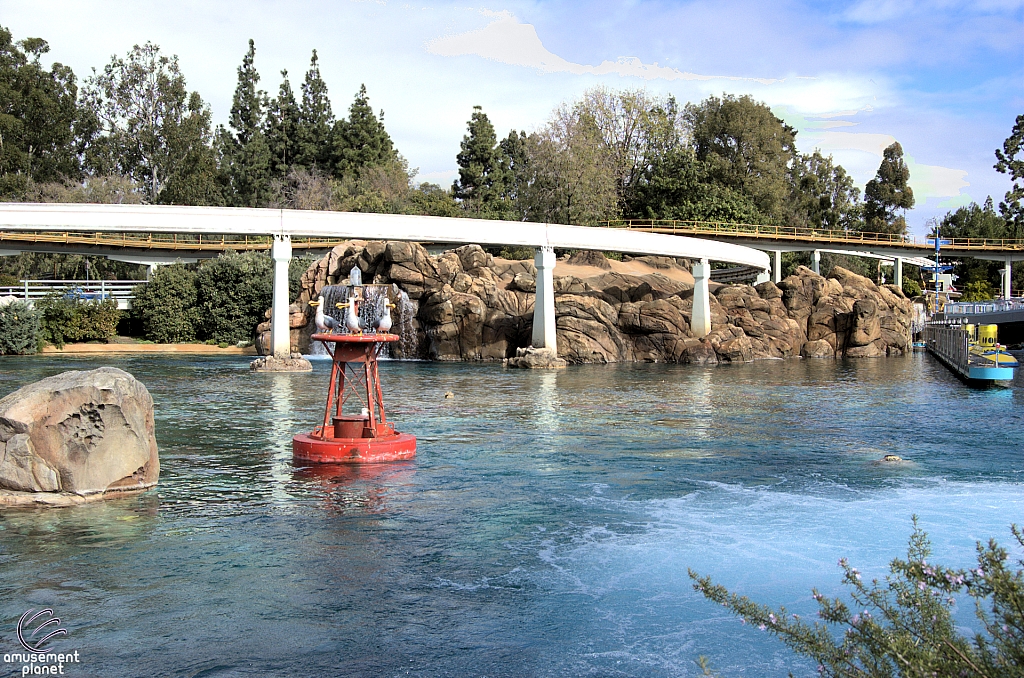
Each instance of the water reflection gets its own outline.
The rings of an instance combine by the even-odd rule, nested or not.
[[[330,512],[380,514],[387,513],[389,492],[396,487],[410,484],[415,473],[415,461],[383,464],[318,464],[292,470],[291,479],[302,485],[304,489],[318,499],[318,503]]]

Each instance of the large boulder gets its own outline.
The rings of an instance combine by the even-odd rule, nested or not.
[[[154,429],[153,401],[145,386],[128,373],[115,368],[104,367],[90,371],[68,371],[28,385],[0,399],[0,487],[5,491],[0,503],[19,503],[10,498],[17,493],[58,493],[82,496],[147,489],[155,485],[159,476],[159,461]]]

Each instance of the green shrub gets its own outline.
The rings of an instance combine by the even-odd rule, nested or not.
[[[20,286],[21,282],[16,276],[6,273],[0,273],[0,287],[9,287]]]
[[[504,246],[499,250],[498,257],[510,260],[533,260],[535,255],[534,248],[530,247],[512,246]]]
[[[850,600],[826,597],[814,591],[820,621],[810,624],[782,608],[776,610],[735,594],[690,570],[695,589],[713,602],[721,604],[761,630],[777,636],[793,650],[818,662],[818,672],[825,676],[866,678],[876,676],[955,676],[997,678],[1023,675],[1024,662],[1024,571],[1008,561],[1008,553],[994,541],[977,544],[977,569],[951,569],[929,562],[930,542],[915,519],[906,559],[893,559],[886,581],[864,581],[861,574],[844,559],[839,562],[844,571],[843,581],[851,590]],[[966,594],[972,601],[982,631],[963,636],[951,613],[957,594]],[[1010,528],[1019,545],[1024,547],[1024,535],[1015,525]]]
[[[997,294],[994,288],[987,280],[977,280],[968,283],[959,301],[972,302],[992,300]]]
[[[235,344],[240,341],[253,339],[257,325],[263,322],[266,309],[272,305],[273,263],[267,253],[249,252],[243,254],[229,253],[202,263],[196,275],[197,307],[199,311],[198,333],[200,338]]]
[[[913,297],[921,295],[923,291],[919,282],[915,279],[905,277],[903,280],[902,289],[905,295],[909,297]]]
[[[42,333],[45,340],[60,348],[70,341],[76,342],[96,340],[107,340],[116,334],[116,329],[122,315],[114,299],[89,300],[54,292],[37,303],[37,308],[41,316]]]
[[[35,353],[41,336],[41,327],[39,313],[24,302],[16,301],[0,307],[0,354],[28,354]]]
[[[301,281],[302,277],[309,268],[321,258],[307,253],[304,255],[293,257],[289,263],[289,269],[288,273],[289,281],[289,299],[291,303],[297,301],[301,292]]]
[[[196,280],[197,274],[182,263],[159,267],[148,283],[135,286],[131,312],[141,327],[144,338],[159,343],[175,343],[195,341],[198,320]]]

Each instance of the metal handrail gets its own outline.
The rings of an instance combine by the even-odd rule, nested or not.
[[[102,233],[103,232],[87,233],[60,231],[0,231],[0,242],[23,243],[43,243],[104,246],[127,248],[196,251],[261,251],[270,249],[273,240],[270,236],[250,235],[213,235]],[[343,238],[306,237],[292,239],[292,247],[299,249],[316,249],[335,246],[348,240]]]
[[[710,221],[645,219],[641,220],[612,220],[600,222],[604,227],[678,234],[687,234],[731,236],[796,240],[808,240],[849,244],[889,245],[931,249],[933,245],[908,236],[893,234],[758,224]],[[1014,251],[1024,251],[1024,239],[944,238],[943,247],[948,249]]]

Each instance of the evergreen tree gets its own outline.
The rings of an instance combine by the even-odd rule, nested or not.
[[[500,162],[505,181],[500,197],[510,218],[525,220],[526,214],[524,201],[528,189],[530,178],[530,159],[526,132],[511,130],[508,136],[499,143]]]
[[[398,156],[383,123],[383,110],[377,118],[369,104],[366,88],[363,84],[350,107],[348,119],[339,120],[334,126],[333,135],[333,173],[337,176],[354,175],[358,177],[365,168],[384,166],[397,160]]]
[[[189,95],[176,56],[164,56],[157,45],[148,42],[142,46],[135,46],[124,60],[115,56],[104,70],[86,81],[84,100],[102,133],[92,138],[85,150],[86,162],[95,175],[119,174],[142,186],[147,200],[157,202],[166,183],[176,176],[191,173],[186,157],[208,142],[209,122],[206,107],[197,93]]]
[[[278,96],[269,103],[267,113],[266,134],[271,156],[271,174],[276,178],[284,177],[295,160],[297,152],[297,131],[300,125],[299,108],[289,81],[287,70],[281,70],[283,80],[280,86]]]
[[[507,180],[502,164],[502,159],[494,127],[480,106],[475,106],[467,126],[467,132],[461,143],[461,149],[456,158],[459,166],[459,179],[454,182],[452,190],[455,198],[462,201],[464,207],[469,211],[494,218],[503,213],[501,197],[506,191]]]
[[[196,91],[189,96],[188,114],[179,121],[168,122],[167,143],[171,151],[166,180],[157,201],[166,204],[224,206],[224,196],[219,182],[216,155],[212,147],[211,114],[209,107],[205,105]]]
[[[31,38],[15,43],[10,32],[0,26],[0,195],[22,195],[29,181],[42,182],[81,178],[81,169],[79,161],[80,138],[75,132],[81,132],[82,124],[88,120],[88,111],[81,111],[77,103],[78,90],[75,76],[69,67],[55,63],[48,72],[40,63],[40,58],[50,50],[46,40]]]
[[[780,221],[785,217],[785,206],[790,194],[789,166],[794,156],[796,131],[774,115],[768,106],[757,102],[748,96],[736,97],[725,94],[721,99],[712,96],[697,105],[687,104],[683,116],[690,133],[691,145],[697,160],[706,163],[709,178],[712,182],[737,194],[749,196],[760,212]]]
[[[1002,151],[998,148],[995,152],[997,159],[995,167],[1000,173],[1009,174],[1013,183],[1010,191],[1005,194],[1005,198],[1000,204],[1000,212],[1004,219],[1010,224],[1012,237],[1017,238],[1024,237],[1024,186],[1022,182],[1024,178],[1024,115],[1018,115],[1010,136],[1004,142]]]
[[[264,130],[264,111],[266,104],[266,93],[258,88],[260,77],[254,66],[255,49],[254,41],[249,39],[249,48],[238,71],[238,82],[233,99],[229,123],[230,131],[220,127],[218,134],[221,158],[221,169],[229,200],[233,206],[248,207],[262,207],[268,201],[271,157]]]
[[[313,50],[309,69],[306,74],[302,89],[302,102],[299,110],[298,125],[296,132],[297,147],[295,165],[309,169],[316,168],[322,171],[330,171],[331,147],[331,135],[334,124],[334,117],[328,95],[327,87],[320,74],[317,52]]]
[[[864,230],[868,232],[905,235],[907,230],[905,216],[895,214],[900,210],[904,211],[913,207],[915,203],[912,189],[908,184],[910,172],[903,159],[903,149],[897,141],[884,150],[883,157],[875,178],[868,182],[865,189],[865,198],[864,213],[865,219]]]
[[[856,230],[860,224],[859,189],[854,186],[853,180],[841,165],[835,164],[831,156],[825,157],[816,149],[812,154],[796,156],[791,168],[793,194],[790,201],[790,215],[788,221],[791,225],[833,230]]]
[[[996,239],[1010,237],[1011,226],[996,211],[992,198],[988,197],[982,206],[974,203],[947,213],[941,220],[939,230],[943,238],[959,239],[963,238]],[[958,277],[959,285],[964,286],[973,282],[988,282],[998,290],[1001,285],[1000,269],[1004,266],[1002,262],[991,261],[975,258],[964,258],[955,261],[953,273]]]

